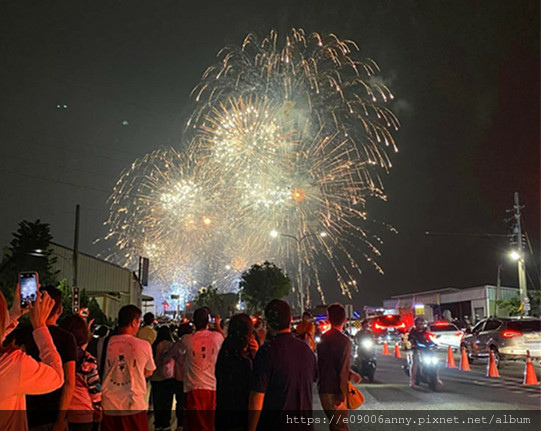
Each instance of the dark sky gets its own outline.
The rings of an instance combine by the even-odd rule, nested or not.
[[[359,281],[362,292],[354,297],[356,305],[374,303],[389,295],[448,286],[463,287],[495,282],[498,263],[504,263],[503,283],[516,286],[516,267],[506,259],[507,240],[460,236],[424,236],[425,231],[460,233],[507,233],[506,210],[512,206],[514,191],[518,191],[524,206],[524,225],[537,255],[528,262],[528,274],[538,284],[540,219],[539,1],[503,0],[483,1],[249,1],[53,1],[45,2],[4,0],[0,7],[0,173],[2,210],[0,214],[0,245],[6,245],[21,218],[49,222],[56,242],[72,245],[74,206],[80,202],[82,210],[81,250],[95,255],[103,250],[92,242],[106,233],[102,224],[107,216],[107,198],[122,169],[128,167],[134,159],[158,147],[178,144],[190,105],[189,93],[225,43],[239,44],[249,31],[265,34],[273,27],[282,32],[293,26],[310,31],[331,32],[359,43],[363,55],[376,59],[397,98],[396,112],[403,125],[396,136],[400,151],[393,159],[393,169],[385,178],[388,203],[374,203],[368,209],[371,217],[395,225],[399,235],[384,235],[383,257],[384,277],[368,269]],[[328,300],[341,299],[328,293]]]

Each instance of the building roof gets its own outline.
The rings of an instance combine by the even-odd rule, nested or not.
[[[454,288],[449,287],[447,288],[443,288],[432,290],[423,291],[417,292],[398,295],[392,296],[391,299],[397,299],[415,296],[434,294],[441,293],[439,294],[452,293],[457,292],[464,289]]]

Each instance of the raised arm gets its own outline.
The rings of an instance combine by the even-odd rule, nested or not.
[[[64,381],[64,377],[61,359],[55,347],[49,331],[45,323],[53,307],[54,302],[47,293],[41,292],[34,304],[30,306],[30,320],[34,328],[33,335],[34,339],[39,350],[41,362],[38,362],[29,356],[21,353],[21,363],[19,385],[19,392],[22,394],[42,394],[51,392],[61,386]]]

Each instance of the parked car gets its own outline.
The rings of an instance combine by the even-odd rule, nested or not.
[[[496,363],[500,368],[506,360],[525,360],[528,350],[533,361],[537,361],[541,360],[541,319],[537,318],[507,318],[491,317],[478,322],[471,330],[467,330],[460,345],[466,348],[470,360],[477,358],[487,358],[491,350],[493,351]]]
[[[428,326],[428,335],[431,341],[435,344],[437,348],[443,348],[447,349],[450,345],[452,349],[459,350],[464,333],[464,332],[458,328],[455,324],[443,320],[430,323]]]

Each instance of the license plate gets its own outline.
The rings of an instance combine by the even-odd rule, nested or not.
[[[388,328],[388,332],[393,332],[396,330],[393,328]]]
[[[522,335],[525,342],[537,342],[541,341],[541,337],[539,333],[526,333]]]

